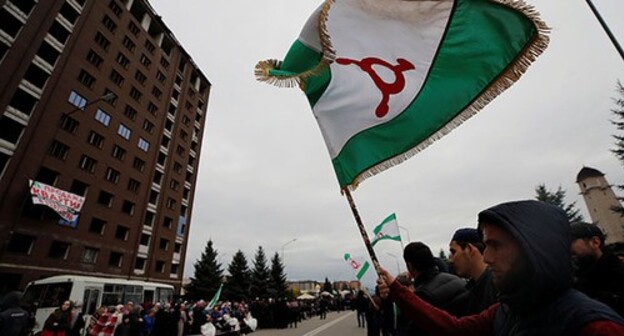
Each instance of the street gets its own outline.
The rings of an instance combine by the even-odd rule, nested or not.
[[[317,336],[362,335],[366,335],[366,328],[357,328],[356,316],[354,311],[344,311],[340,312],[328,312],[326,320],[320,320],[318,316],[305,320],[298,324],[298,328],[276,329],[270,329],[258,330],[250,335],[263,336]]]

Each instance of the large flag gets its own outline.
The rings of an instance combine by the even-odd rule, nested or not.
[[[211,309],[218,303],[221,293],[223,285],[224,284],[221,284],[214,296],[212,300],[207,304],[207,309]]]
[[[85,198],[81,196],[59,189],[37,181],[29,180],[30,190],[33,204],[38,204],[47,206],[59,214],[60,217],[68,222],[73,222],[77,221],[79,212],[81,211]]]
[[[393,213],[382,221],[374,230],[373,239],[374,240],[370,243],[374,246],[378,242],[382,240],[392,240],[401,242],[400,232],[397,220],[395,214]]]
[[[344,258],[347,263],[348,263],[355,273],[357,279],[360,280],[364,275],[368,269],[369,269],[370,265],[368,261],[363,261],[359,258],[354,257],[349,254],[350,253],[345,253]]]
[[[448,0],[426,1],[388,0],[326,0],[311,16],[283,61],[272,60],[260,61],[256,67],[257,79],[281,86],[299,86],[305,92],[328,148],[340,186],[353,189],[363,180],[407,159],[447,133],[475,114],[517,80],[548,45],[547,27],[532,7],[519,0]]]

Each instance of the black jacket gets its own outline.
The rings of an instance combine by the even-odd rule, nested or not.
[[[24,336],[28,335],[31,328],[30,314],[25,310],[20,307],[20,302],[21,294],[18,292],[9,292],[4,298],[2,302],[2,309],[0,313],[0,335],[5,336]]]
[[[479,224],[487,223],[499,226],[511,234],[518,242],[531,269],[522,286],[511,293],[501,293],[500,298],[501,304],[495,314],[494,335],[574,335],[588,322],[599,320],[609,320],[624,325],[624,320],[606,305],[588,298],[581,293],[571,289],[572,281],[572,270],[570,248],[571,241],[570,226],[565,213],[557,207],[539,201],[520,201],[501,204],[483,211],[479,215]]]
[[[592,266],[577,273],[577,279],[576,288],[590,297],[606,304],[612,308],[622,316],[624,316],[624,265],[615,255],[610,252],[605,252]]]
[[[470,315],[477,314],[486,309],[498,301],[498,291],[492,281],[492,274],[490,269],[486,268],[482,275],[476,280],[470,280],[466,286],[469,292],[464,315]]]

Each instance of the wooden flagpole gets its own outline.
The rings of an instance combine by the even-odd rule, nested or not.
[[[343,191],[346,196],[355,219],[362,238],[366,247],[374,267],[378,275],[381,276],[380,265],[372,245],[368,237],[367,233],[353,199],[349,190],[346,186]]]
[[[591,0],[586,0],[587,3],[595,16],[608,36],[621,57],[623,61],[624,59],[624,51],[613,34],[604,20],[594,5]]]

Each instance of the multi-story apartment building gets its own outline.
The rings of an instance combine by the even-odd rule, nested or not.
[[[25,286],[30,280],[66,273],[147,280],[173,284],[180,289],[198,168],[199,157],[211,84],[146,0],[0,0],[0,280],[0,292]],[[33,204],[29,194],[29,180],[38,181],[86,198],[77,222],[67,223],[48,207]]]

